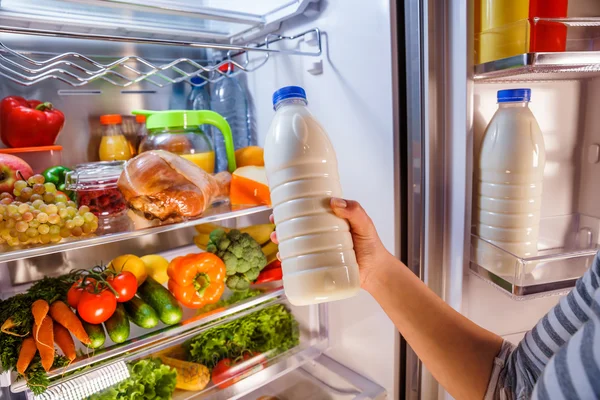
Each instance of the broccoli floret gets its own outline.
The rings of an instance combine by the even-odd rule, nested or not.
[[[227,278],[226,283],[229,288],[236,291],[247,289],[252,281],[256,279],[262,269],[266,266],[267,260],[259,244],[248,234],[234,229],[227,233],[224,230],[218,229],[210,233],[208,246],[206,250],[216,255],[225,262]]]

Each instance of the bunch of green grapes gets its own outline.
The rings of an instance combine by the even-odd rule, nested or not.
[[[34,175],[26,181],[20,180],[15,183],[12,195],[6,192],[0,194],[0,243],[6,243],[12,247],[30,244],[46,244],[59,242],[63,239],[73,236],[77,237],[95,232],[98,228],[98,219],[87,206],[79,207],[64,194],[58,193],[54,183],[46,183],[43,175]]]

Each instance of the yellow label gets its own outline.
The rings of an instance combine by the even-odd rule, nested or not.
[[[204,170],[209,173],[214,173],[215,159],[215,153],[211,151],[212,152],[207,152],[190,154],[186,154],[180,155],[183,157],[192,162]]]

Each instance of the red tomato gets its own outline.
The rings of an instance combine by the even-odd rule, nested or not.
[[[228,358],[219,361],[212,371],[212,380],[215,385],[222,389],[224,389],[245,378],[263,369],[266,359],[261,353],[245,353],[239,360],[233,361]]]
[[[117,302],[115,295],[108,289],[105,289],[97,293],[87,290],[82,293],[77,309],[78,315],[85,321],[91,324],[99,324],[104,322],[110,318],[116,310]]]
[[[69,305],[73,308],[77,308],[82,294],[84,292],[84,288],[85,287],[81,286],[82,278],[73,284],[67,293],[67,301]],[[86,282],[86,286],[90,286],[94,284],[96,280],[87,277]]]
[[[137,279],[134,274],[128,271],[123,271],[118,274],[108,277],[107,281],[110,285],[117,293],[116,298],[119,303],[125,302],[131,300],[135,295],[137,291]]]

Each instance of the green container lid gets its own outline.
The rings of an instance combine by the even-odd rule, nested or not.
[[[174,110],[162,111],[140,110],[133,110],[132,114],[146,116],[146,127],[148,130],[161,129],[167,130],[177,128],[191,128],[207,124],[215,126],[223,134],[225,145],[229,171],[233,172],[236,168],[234,148],[231,130],[227,121],[219,114],[215,112],[207,110]]]

